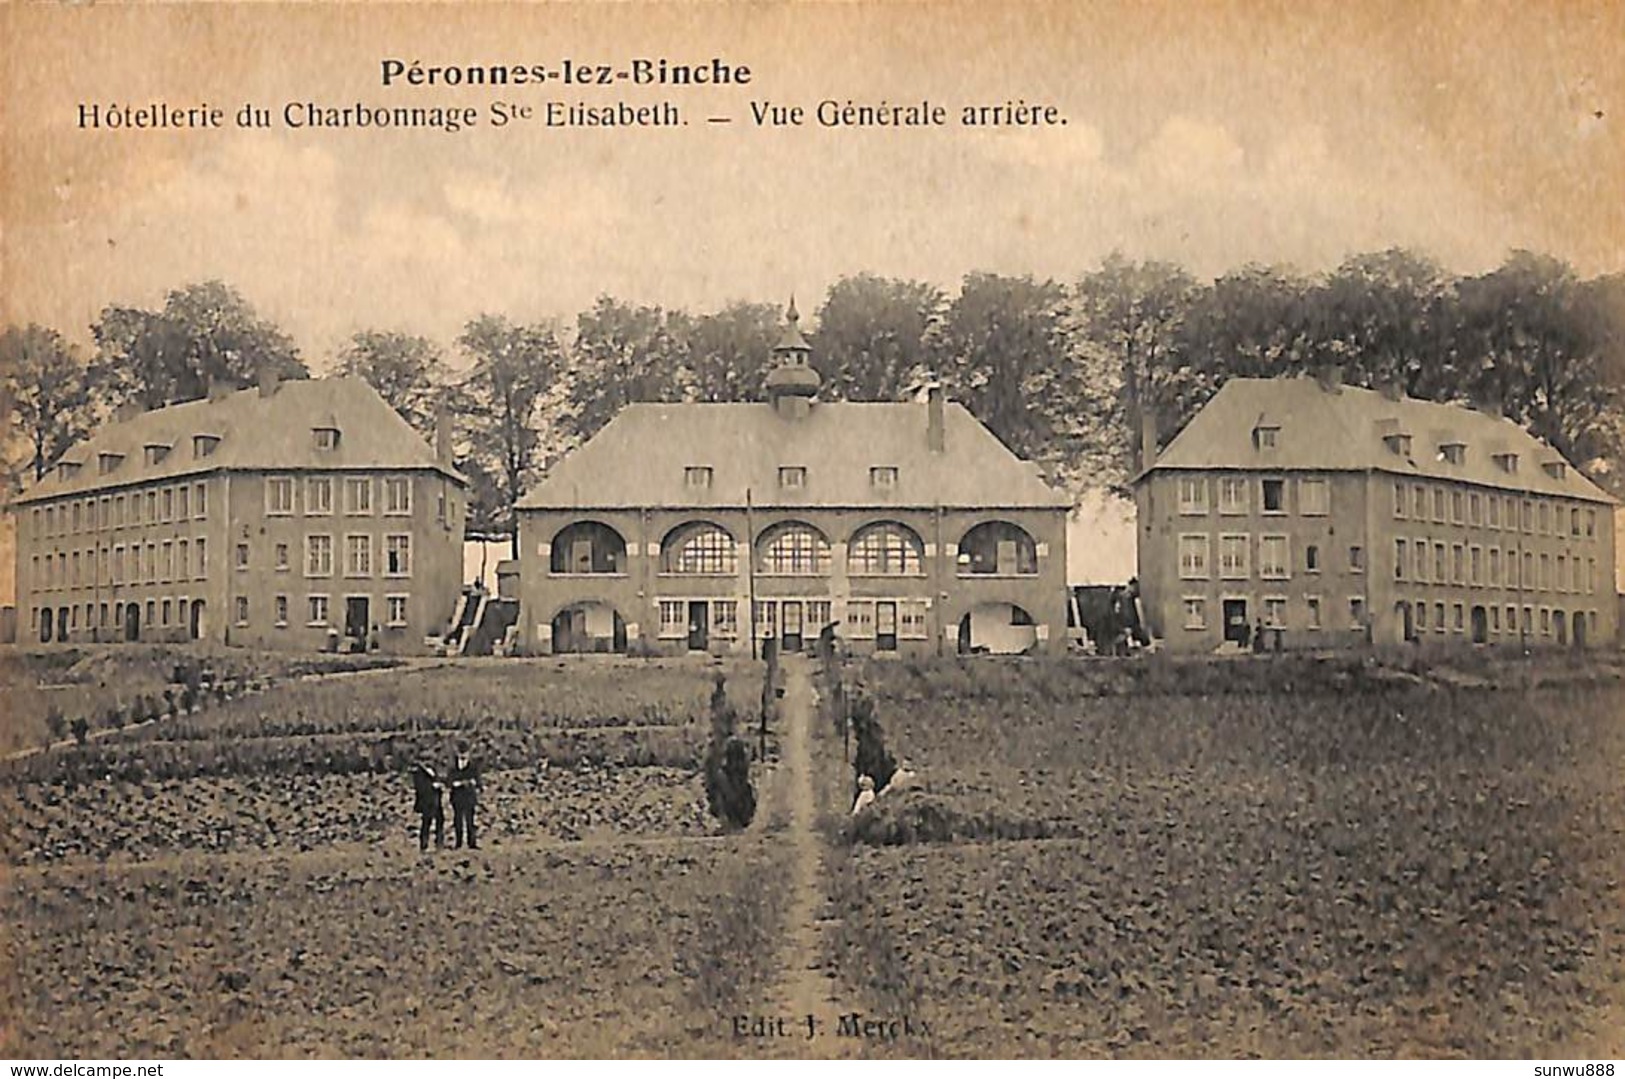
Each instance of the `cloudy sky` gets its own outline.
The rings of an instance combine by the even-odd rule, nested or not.
[[[1489,268],[1516,246],[1557,253],[1587,275],[1625,268],[1625,10],[1616,3],[1366,5],[1197,1],[1174,4],[561,5],[436,7],[215,5],[120,8],[67,4],[0,11],[0,38],[27,43],[0,66],[0,302],[4,321],[42,321],[79,340],[106,304],[158,305],[171,286],[218,276],[289,330],[318,368],[358,328],[402,328],[449,342],[472,314],[492,310],[519,319],[570,317],[600,294],[695,309],[799,293],[810,309],[837,276],[864,271],[954,283],[970,269],[1072,278],[1112,251],[1178,261],[1206,276],[1255,261],[1320,271],[1356,251],[1412,245],[1460,272]],[[488,105],[496,100],[677,103],[692,124],[670,129],[568,131],[529,126],[459,132],[236,130],[229,118],[243,103],[399,106]],[[746,88],[383,88],[379,68],[386,57],[432,64],[603,62],[656,57],[749,64],[753,82]],[[813,107],[824,98],[863,103],[929,100],[951,108],[1016,99],[1057,105],[1068,124],[1042,130],[763,130],[750,123],[751,100]],[[208,132],[81,131],[79,104],[148,104],[224,106],[228,129]]]

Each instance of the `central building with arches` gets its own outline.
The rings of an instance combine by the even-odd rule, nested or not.
[[[1066,637],[1065,520],[1071,502],[963,408],[932,387],[921,402],[820,402],[820,382],[792,305],[763,402],[630,404],[520,502],[520,634],[531,652],[749,653],[769,637],[791,652],[809,647],[828,626],[854,651],[906,654],[1064,650]]]

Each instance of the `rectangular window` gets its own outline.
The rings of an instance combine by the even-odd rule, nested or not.
[[[1488,553],[1488,582],[1492,587],[1499,586],[1501,582],[1500,549],[1492,546]]]
[[[1351,629],[1364,629],[1366,621],[1366,605],[1364,596],[1351,596],[1348,602],[1348,607]]]
[[[1441,487],[1433,490],[1433,512],[1432,517],[1435,522],[1442,522],[1446,521],[1447,497],[1447,491]]]
[[[71,569],[70,586],[77,587],[80,583],[80,553],[76,551],[71,553]]]
[[[713,469],[708,466],[687,466],[684,470],[684,477],[685,487],[692,490],[698,490],[709,489],[712,484]]]
[[[711,630],[720,637],[735,637],[738,633],[738,605],[736,600],[718,600],[711,602]]]
[[[1490,618],[1490,631],[1493,633],[1499,633],[1501,628],[1501,607],[1491,605],[1488,611]]]
[[[927,606],[924,600],[899,600],[899,636],[907,639],[924,640],[928,637],[927,620]]]
[[[307,605],[307,624],[315,626],[327,625],[329,619],[329,601],[327,595],[309,595]]]
[[[235,596],[235,616],[236,624],[240,626],[247,625],[249,620],[249,598],[244,595]]]
[[[125,524],[125,496],[119,495],[114,498],[114,521],[115,527],[123,527]]]
[[[250,564],[250,546],[246,543],[238,543],[235,548],[235,568],[239,570],[245,570],[249,568]]]
[[[205,538],[199,537],[196,541],[196,548],[197,568],[196,577],[201,579],[207,576],[207,547]]]
[[[176,514],[177,520],[184,520],[190,517],[190,488],[182,484],[176,491],[176,499],[177,503]]]
[[[160,602],[160,612],[161,624],[166,626],[170,624],[172,619],[172,600],[166,598]]]
[[[332,478],[323,476],[308,477],[306,483],[306,514],[312,516],[330,515],[333,511]]]
[[[1448,553],[1447,546],[1441,542],[1435,542],[1434,547],[1434,564],[1433,581],[1437,583],[1446,583],[1449,579]]]
[[[1521,529],[1526,535],[1533,531],[1534,512],[1532,499],[1524,499],[1521,504]]]
[[[1267,596],[1263,598],[1264,612],[1264,622],[1266,627],[1285,629],[1287,622],[1287,599],[1282,596]]]
[[[659,636],[665,638],[674,638],[686,636],[687,631],[687,600],[659,600],[658,605],[660,625]]]
[[[407,595],[401,594],[386,595],[386,617],[388,625],[394,627],[404,626],[407,622]]]
[[[1427,628],[1427,605],[1425,601],[1418,600],[1414,605],[1415,628],[1418,632],[1423,631]]]
[[[162,492],[161,503],[161,520],[167,522],[173,519],[174,511],[174,489],[166,487]]]
[[[1593,509],[1587,511],[1585,532],[1586,538],[1594,538],[1596,535],[1597,512]]]
[[[1299,482],[1300,513],[1307,516],[1324,516],[1330,513],[1330,484],[1325,478],[1305,478]],[[1403,509],[1403,489],[1397,486],[1395,490],[1400,492],[1398,506]]]
[[[277,571],[287,571],[290,567],[290,553],[288,544],[279,542],[274,545],[274,566]]]
[[[1544,591],[1549,591],[1551,587],[1551,559],[1549,554],[1541,553],[1539,560],[1539,566],[1538,589]]]
[[[1407,555],[1407,541],[1401,537],[1394,540],[1394,576],[1397,581],[1405,579]]]
[[[149,523],[154,523],[157,519],[157,495],[156,491],[148,491],[145,495],[145,520]]]
[[[1480,586],[1483,582],[1482,551],[1481,547],[1474,545],[1469,548],[1468,557],[1468,581],[1473,586]]]
[[[372,514],[372,481],[370,477],[351,477],[344,480],[345,500],[345,514],[360,516]]]
[[[1358,545],[1351,545],[1348,550],[1350,572],[1364,572],[1365,564],[1363,547]]]
[[[1246,514],[1248,510],[1248,480],[1243,477],[1222,476],[1218,478],[1219,490],[1219,510],[1221,514],[1235,515]]]
[[[1284,535],[1266,535],[1260,537],[1260,576],[1265,579],[1287,579],[1290,574],[1289,548],[1288,537]]]
[[[1184,629],[1193,631],[1206,630],[1207,624],[1206,601],[1204,597],[1196,596],[1187,596],[1182,599],[1184,614]]]
[[[311,535],[306,537],[306,577],[325,577],[332,575],[332,537],[328,535]]]
[[[156,583],[157,577],[157,543],[147,543],[146,548],[146,572],[145,576],[147,584]]]
[[[802,466],[783,466],[778,469],[778,476],[780,487],[787,489],[800,489],[806,486],[806,468]]]
[[[1305,568],[1307,573],[1317,573],[1320,571],[1319,546],[1314,544],[1310,544],[1305,547]]]
[[[1543,500],[1538,504],[1539,533],[1544,535],[1552,533],[1552,516],[1550,503]]]
[[[1569,510],[1570,522],[1570,537],[1579,538],[1582,534],[1581,513],[1579,507],[1574,507]]]
[[[1454,490],[1451,494],[1451,519],[1453,523],[1461,524],[1464,519],[1464,497],[1462,492]]]
[[[1247,579],[1250,575],[1250,560],[1249,556],[1250,538],[1245,534],[1222,534],[1219,539],[1220,576],[1224,579]]]
[[[1205,477],[1199,476],[1192,477],[1182,476],[1178,480],[1179,513],[1183,515],[1205,515],[1208,511],[1207,485]]]
[[[1468,496],[1468,523],[1473,526],[1480,526],[1482,522],[1482,500],[1480,494],[1473,493]]]
[[[1567,560],[1566,556],[1559,554],[1556,558],[1556,573],[1554,585],[1554,590],[1561,592],[1565,590],[1568,586]]]
[[[873,487],[881,489],[891,489],[897,487],[898,477],[898,469],[894,466],[877,466],[870,469],[870,480]]]
[[[345,575],[349,577],[363,577],[371,575],[371,535],[353,534],[345,536]]]
[[[1501,500],[1499,495],[1489,495],[1487,501],[1487,523],[1489,528],[1493,530],[1500,529],[1500,514]]]
[[[1180,578],[1185,579],[1207,579],[1209,575],[1208,563],[1209,557],[1209,537],[1205,534],[1186,534],[1179,537]]]
[[[1532,553],[1525,551],[1522,558],[1522,572],[1520,582],[1521,587],[1525,589],[1534,589],[1537,585],[1534,570],[1534,557]]]
[[[82,527],[82,517],[81,504],[76,501],[71,504],[71,533],[78,533]]]
[[[1397,519],[1404,519],[1407,515],[1407,505],[1408,501],[1406,484],[1400,480],[1393,483],[1393,516]]]
[[[161,579],[166,582],[174,579],[174,549],[172,541],[165,540],[162,544]]]
[[[274,599],[274,624],[278,627],[285,627],[288,623],[289,603],[287,595],[276,595]]]
[[[874,635],[874,603],[870,601],[849,601],[846,612],[846,636],[855,639],[872,639]]]
[[[124,555],[125,549],[123,545],[118,545],[113,548],[112,571],[112,583],[121,585],[124,581]]]
[[[1428,544],[1426,540],[1418,539],[1413,542],[1413,577],[1416,581],[1423,582],[1428,581]]]
[[[294,482],[292,477],[281,476],[277,477],[268,477],[266,481],[266,515],[289,515],[293,514],[294,498]]]
[[[207,487],[205,483],[200,482],[193,485],[193,510],[195,518],[201,519],[207,516]]]
[[[1286,513],[1285,498],[1285,480],[1271,478],[1261,480],[1261,503],[1264,514],[1282,514]]]
[[[385,514],[398,516],[411,514],[411,483],[409,477],[388,477],[384,480],[385,500]]]
[[[1451,546],[1451,572],[1450,581],[1454,584],[1465,584],[1465,555],[1464,546],[1458,543]]]
[[[1305,599],[1306,609],[1306,628],[1313,630],[1318,630],[1322,628],[1321,598],[1317,595],[1306,595]]]
[[[405,577],[411,574],[411,534],[390,534],[385,537],[386,541],[385,554],[385,574],[392,577]]]
[[[1441,633],[1445,632],[1447,628],[1446,615],[1446,605],[1442,602],[1435,602],[1434,607],[1434,618],[1433,627],[1436,633]]]
[[[1426,519],[1427,497],[1427,488],[1421,484],[1416,484],[1413,491],[1414,496],[1412,517],[1418,521]]]

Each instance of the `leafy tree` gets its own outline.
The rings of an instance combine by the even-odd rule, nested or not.
[[[583,441],[595,434],[626,405],[636,402],[674,399],[679,390],[675,374],[687,361],[685,336],[687,318],[680,315],[669,316],[659,307],[633,306],[603,295],[590,311],[580,313],[574,350],[574,369],[568,393],[568,411],[564,421],[571,436]]]
[[[1104,467],[1121,475],[1143,465],[1139,455],[1140,424],[1147,411],[1156,424],[1161,445],[1168,441],[1167,423],[1185,418],[1185,396],[1194,375],[1186,362],[1182,327],[1199,288],[1189,273],[1174,264],[1152,261],[1136,263],[1114,253],[1095,271],[1085,275],[1072,291],[1072,338],[1083,365],[1105,364],[1094,372],[1099,394],[1074,402],[1074,408],[1094,411],[1093,431]]]
[[[24,327],[8,327],[0,335],[0,411],[14,435],[26,443],[26,459],[14,463],[16,470],[24,471],[37,482],[55,465],[65,451],[91,431],[94,416],[86,369],[72,348],[53,330],[32,323]]]
[[[435,425],[435,409],[446,375],[444,360],[439,348],[427,338],[391,331],[367,331],[357,332],[340,355],[340,374],[365,379],[417,432],[432,437]]]
[[[737,302],[716,313],[692,317],[679,313],[667,314],[666,322],[674,353],[683,357],[676,381],[682,399],[715,402],[755,400],[761,396],[764,376],[771,365],[772,348],[782,329],[782,312],[772,304]]]
[[[1184,320],[1184,348],[1195,382],[1213,387],[1225,377],[1273,377],[1302,373],[1312,365],[1314,328],[1310,313],[1311,282],[1285,269],[1252,265],[1224,275],[1194,295],[1191,307]]]
[[[942,289],[928,283],[885,278],[867,274],[839,279],[830,289],[818,314],[818,330],[812,335],[813,363],[823,378],[825,397],[862,401],[897,400],[909,385],[918,381],[931,362],[928,341],[947,304]]]
[[[543,405],[558,396],[565,355],[554,330],[546,326],[517,326],[501,316],[482,315],[470,321],[458,339],[459,347],[474,361],[471,371],[461,382],[453,401],[471,435],[470,471],[487,478],[495,488],[501,524],[511,531],[514,559],[519,557],[514,507],[538,475]]]
[[[205,396],[211,380],[251,383],[266,364],[284,379],[308,378],[309,374],[290,338],[274,324],[260,318],[249,303],[232,287],[218,280],[185,286],[170,292],[160,312],[117,306],[107,306],[91,329],[99,350],[91,372],[98,391],[111,406],[133,401],[148,409]]]
[[[1070,383],[1070,372],[1058,373],[1057,366],[1067,363],[1069,350],[1063,332],[1064,292],[1055,282],[977,273],[966,276],[960,294],[950,303],[938,333],[933,337],[935,364],[948,390],[1013,450],[1027,457],[1046,457],[1059,413],[1072,406],[1068,397],[1055,395],[1055,381]]]
[[[1451,281],[1429,257],[1397,248],[1349,258],[1306,295],[1307,319],[1313,339],[1311,349],[1315,364],[1341,364],[1348,381],[1375,387],[1391,382],[1416,397],[1453,396],[1452,386],[1459,382],[1459,374],[1450,362],[1454,295]]]

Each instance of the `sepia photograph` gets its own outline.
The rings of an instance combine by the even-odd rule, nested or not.
[[[1625,1053],[1625,559],[1625,7],[1602,0],[1284,4],[1269,0],[347,3],[275,1],[0,5],[0,994],[0,1058],[43,1077],[73,1061],[677,1060],[1528,1061],[1538,1075],[1608,1077]]]

